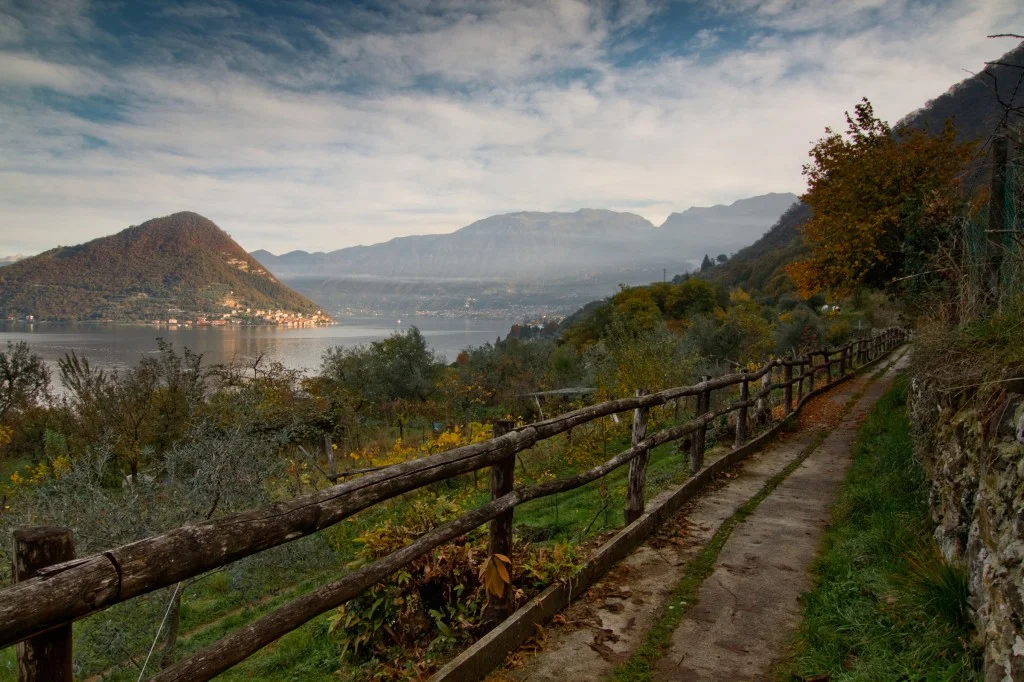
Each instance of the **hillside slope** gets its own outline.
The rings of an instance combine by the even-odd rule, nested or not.
[[[947,120],[953,120],[959,139],[983,141],[994,131],[1004,111],[999,99],[1018,107],[1024,106],[1024,87],[1016,87],[1024,66],[1024,42],[995,61],[999,64],[988,66],[985,70],[954,85],[946,92],[900,120],[895,127],[918,128],[936,132],[941,130]],[[811,216],[811,208],[801,203],[793,205],[765,235],[748,247],[741,250],[727,263],[714,268],[704,275],[712,280],[729,286],[776,295],[794,289],[783,269],[787,263],[800,259],[806,253],[800,237],[799,226]],[[1020,115],[1011,120],[1020,123]]]
[[[96,319],[133,320],[162,318],[168,315],[214,314],[226,312],[234,306],[316,313],[318,307],[280,282],[211,221],[195,213],[181,212],[128,228],[116,234],[71,247],[59,247],[0,269],[0,317],[20,317],[32,315],[41,320],[73,320]]]

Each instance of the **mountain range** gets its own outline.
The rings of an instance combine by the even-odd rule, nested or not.
[[[731,253],[755,240],[798,198],[790,193],[772,193],[712,207],[696,207],[670,215],[659,228],[637,214],[598,209],[581,209],[575,212],[523,212],[492,216],[447,234],[402,237],[371,246],[356,246],[326,253],[294,251],[278,256],[262,250],[253,252],[252,256],[281,278],[347,276],[400,279],[551,281],[602,274],[668,268],[675,274],[697,266],[705,254]]]
[[[195,213],[183,212],[132,226],[116,234],[71,247],[59,247],[0,268],[0,317],[24,317],[31,315],[42,320],[85,320],[90,319],[145,320],[237,313],[245,308],[279,310],[315,316],[318,306],[280,282],[213,222]]]

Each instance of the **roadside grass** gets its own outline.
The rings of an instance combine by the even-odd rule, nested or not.
[[[776,671],[779,680],[981,680],[979,651],[970,643],[972,633],[967,604],[967,576],[960,567],[948,564],[938,552],[931,535],[925,476],[914,458],[906,411],[906,378],[900,376],[893,388],[878,402],[857,436],[851,470],[842,488],[825,539],[823,553],[815,567],[815,588],[803,597],[804,618],[790,656]]]

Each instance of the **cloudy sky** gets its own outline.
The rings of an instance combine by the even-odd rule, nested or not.
[[[327,250],[409,234],[450,231],[492,214],[521,210],[571,210],[594,207],[633,211],[659,224],[669,212],[774,191],[802,191],[801,168],[811,142],[865,95],[884,119],[896,121],[1014,45],[985,38],[988,33],[1022,28],[1019,0],[809,0],[578,1],[412,0],[344,2],[219,0],[175,3],[134,0],[0,0],[0,256],[76,243],[179,210],[194,210],[216,221],[248,250]]]

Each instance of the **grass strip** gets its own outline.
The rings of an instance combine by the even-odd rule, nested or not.
[[[944,561],[934,541],[928,506],[929,483],[914,456],[906,410],[906,379],[900,376],[892,389],[878,402],[859,432],[849,473],[840,491],[824,541],[824,551],[814,567],[815,588],[803,597],[803,621],[788,659],[775,673],[779,680],[982,680],[980,652],[970,644],[972,632],[968,604],[968,577],[962,568]]]
[[[829,433],[829,429],[821,428],[810,443],[788,464],[778,473],[771,477],[759,491],[742,505],[727,519],[721,524],[712,538],[696,557],[687,564],[669,599],[663,605],[659,617],[646,634],[643,641],[626,662],[614,668],[611,679],[624,682],[652,679],[655,665],[662,657],[669,644],[671,637],[687,610],[695,604],[698,591],[703,583],[713,572],[718,556],[734,529],[751,515],[764,500],[821,445]],[[875,378],[889,369],[891,363],[869,379],[843,406],[840,417],[845,417],[856,403],[861,399]]]

